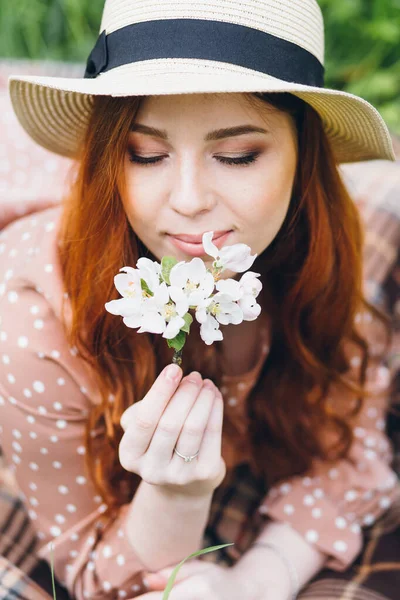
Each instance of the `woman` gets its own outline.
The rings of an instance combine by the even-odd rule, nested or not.
[[[100,35],[82,80],[16,77],[9,83],[14,109],[29,134],[46,148],[78,159],[71,191],[62,206],[20,220],[3,231],[1,367],[4,453],[14,472],[42,544],[38,555],[51,562],[50,541],[54,542],[54,572],[73,598],[161,598],[165,580],[144,576],[176,563],[199,548],[229,542],[232,546],[201,556],[183,571],[170,600],[204,598],[283,599],[291,597],[325,566],[343,572],[362,549],[362,531],[389,508],[398,493],[397,479],[389,467],[391,452],[383,427],[391,376],[384,364],[389,332],[384,318],[363,297],[361,254],[362,235],[358,214],[338,174],[336,163],[394,156],[387,128],[375,110],[360,98],[323,88],[323,21],[315,0],[301,2],[250,2],[238,9],[229,2],[177,2],[173,6],[106,1]],[[200,247],[181,240],[211,230],[224,233],[223,244],[245,243],[258,255],[252,269],[262,275],[261,316],[256,321],[223,327],[224,342],[204,346],[195,322],[184,350],[183,370],[166,379],[172,353],[159,335],[139,334],[105,311],[104,304],[117,296],[113,277],[123,265],[134,266],[141,255],[159,261],[166,253],[187,261]]]

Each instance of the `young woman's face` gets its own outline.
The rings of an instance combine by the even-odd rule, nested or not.
[[[200,236],[206,231],[227,232],[216,245],[232,245],[240,242],[250,246],[252,253],[261,254],[275,238],[286,216],[291,197],[297,162],[297,134],[293,118],[257,99],[258,107],[250,106],[244,94],[239,93],[223,94],[192,94],[146,97],[140,106],[130,135],[124,166],[126,193],[123,199],[124,208],[132,228],[139,238],[159,261],[165,255],[175,256],[179,260],[190,261],[194,255],[200,255],[209,267],[213,259],[201,253],[202,245],[185,246],[173,237],[185,235]],[[247,126],[265,130],[243,133],[222,130]],[[221,275],[225,278],[238,276],[226,269]]]

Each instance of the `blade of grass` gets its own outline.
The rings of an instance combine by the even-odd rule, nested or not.
[[[184,559],[177,565],[169,578],[165,589],[163,593],[163,600],[168,600],[171,591],[176,577],[179,570],[184,563],[188,560],[196,557],[200,555],[215,551],[228,546],[234,545],[234,543],[229,543],[227,544],[219,545],[206,548],[195,552],[191,554]],[[54,600],[56,600],[56,595],[54,577],[54,562],[53,545],[54,544],[50,543],[51,557],[51,570],[52,580],[53,596]]]
[[[52,580],[53,596],[54,600],[56,600],[56,595],[54,577],[54,565],[53,567],[54,561],[53,548],[53,544],[50,544],[51,548],[51,568]]]
[[[168,600],[171,591],[174,583],[178,572],[182,565],[188,560],[196,557],[200,555],[214,551],[228,546],[235,545],[232,543],[228,543],[230,544],[225,544],[211,547],[201,550],[191,554],[180,562],[175,568],[171,574],[169,578],[165,590],[164,588],[163,596],[162,600]]]

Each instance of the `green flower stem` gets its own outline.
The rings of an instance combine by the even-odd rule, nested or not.
[[[175,350],[174,353],[172,360],[172,363],[178,364],[180,367],[182,363],[182,357],[183,349],[180,350]]]

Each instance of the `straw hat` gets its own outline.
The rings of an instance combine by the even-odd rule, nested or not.
[[[94,95],[131,96],[217,92],[290,92],[309,104],[320,114],[338,163],[377,159],[395,160],[390,134],[382,118],[373,106],[361,98],[341,91],[324,88],[324,26],[321,12],[316,0],[244,0],[237,2],[230,0],[175,0],[171,3],[164,0],[106,0],[98,39],[88,59],[86,71],[81,78],[9,76],[9,91],[15,112],[21,124],[32,138],[47,149],[64,156],[75,158],[79,141],[86,130]]]

